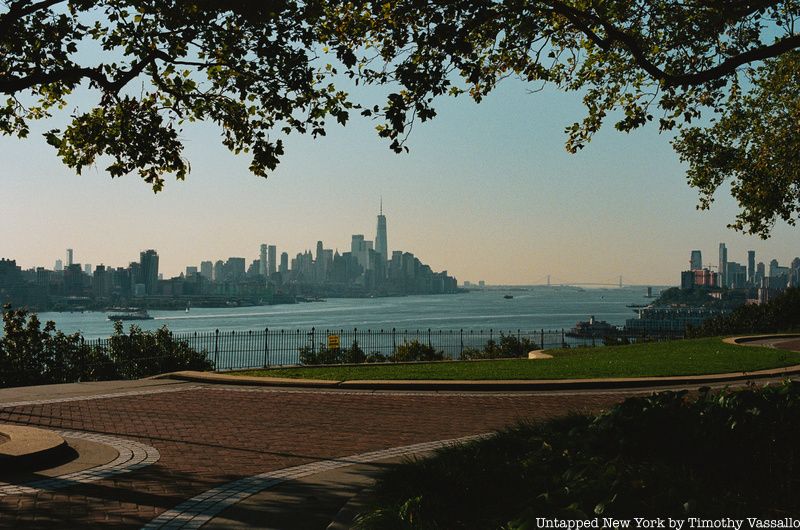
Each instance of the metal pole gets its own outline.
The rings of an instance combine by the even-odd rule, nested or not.
[[[219,329],[215,329],[215,337],[214,358],[214,365],[215,371],[219,371],[218,358],[219,334]]]

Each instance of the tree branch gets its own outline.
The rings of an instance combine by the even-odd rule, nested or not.
[[[46,9],[56,4],[64,2],[66,0],[43,0],[37,3],[21,2],[17,2],[11,4],[7,13],[0,15],[0,34],[6,33],[14,23],[24,17],[34,13],[39,10]]]

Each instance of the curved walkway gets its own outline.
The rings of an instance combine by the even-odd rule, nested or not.
[[[161,457],[148,465],[120,473],[96,473],[87,481],[75,480],[59,489],[33,488],[0,495],[0,528],[75,528],[83,526],[133,529],[161,523],[198,525],[214,515],[233,522],[236,502],[276,480],[297,481],[299,476],[394,448],[422,447],[496,430],[519,421],[534,421],[573,412],[598,412],[635,393],[649,393],[652,389],[595,389],[564,391],[480,392],[419,392],[249,387],[148,380],[144,381],[0,390],[0,422],[42,427],[126,440],[154,448]]]
[[[348,466],[430,451],[458,443],[480,438],[482,434],[454,439],[421,443],[402,447],[373,451],[341,458],[320,461],[243,478],[212,489],[192,498],[165,512],[143,527],[143,530],[167,528],[200,528],[212,518],[237,503],[264,490],[290,480],[294,480]]]
[[[70,487],[109,478],[119,474],[132,472],[157,462],[160,456],[156,449],[148,445],[135,441],[99,434],[74,431],[54,431],[66,439],[75,438],[105,444],[115,449],[119,455],[109,463],[85,470],[19,484],[0,482],[0,497],[11,495],[30,494]]]

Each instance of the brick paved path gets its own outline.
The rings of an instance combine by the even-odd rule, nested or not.
[[[619,393],[560,393],[492,395],[480,394],[414,394],[273,390],[213,386],[189,388],[185,390],[15,406],[0,409],[0,422],[100,433],[138,441],[156,448],[160,454],[159,462],[133,472],[66,489],[0,497],[0,527],[74,528],[87,525],[137,528],[189,498],[221,484],[260,473],[351,454],[484,432],[522,420],[540,419],[573,411],[597,411],[625,397]]]

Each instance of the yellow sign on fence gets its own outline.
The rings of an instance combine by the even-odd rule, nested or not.
[[[328,335],[328,349],[339,349],[340,347],[340,336],[338,335]]]

